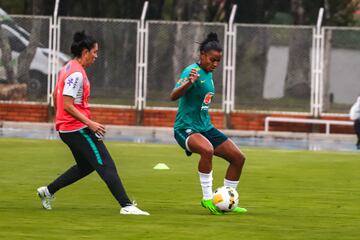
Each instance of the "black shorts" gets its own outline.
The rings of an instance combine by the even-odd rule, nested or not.
[[[179,145],[183,148],[189,157],[192,153],[188,146],[187,142],[190,135],[195,133],[199,133],[209,140],[209,141],[212,145],[214,149],[220,145],[228,139],[228,137],[217,129],[215,128],[211,128],[210,130],[203,132],[196,132],[191,129],[180,129],[174,130],[174,136]]]

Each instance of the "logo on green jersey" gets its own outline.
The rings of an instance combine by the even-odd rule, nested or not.
[[[211,92],[210,92],[206,94],[204,99],[203,103],[207,105],[211,103],[212,98],[214,94]]]
[[[202,104],[201,110],[206,110],[210,107],[208,106],[211,102],[212,98],[214,94],[215,93],[210,92],[206,94],[203,101],[203,106]]]

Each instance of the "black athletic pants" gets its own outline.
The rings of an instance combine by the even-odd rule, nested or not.
[[[126,206],[131,204],[120,179],[118,175],[116,167],[112,158],[107,150],[105,145],[102,140],[98,139],[93,132],[92,132],[87,128],[75,132],[65,133],[60,133],[60,136],[63,142],[67,144],[75,158],[76,164],[70,168],[50,184],[48,185],[48,189],[51,194],[53,194],[62,188],[67,186],[79,180],[93,172],[95,170],[107,185],[113,195],[122,207]]]
[[[354,129],[357,136],[357,143],[356,145],[360,147],[360,119],[358,119],[354,121]]]

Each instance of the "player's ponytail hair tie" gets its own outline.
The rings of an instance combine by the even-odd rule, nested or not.
[[[222,52],[223,50],[218,39],[217,33],[211,32],[207,35],[207,38],[202,42],[201,42],[199,50],[201,51],[199,52],[206,52],[212,50],[218,51]]]
[[[74,57],[81,57],[81,56],[83,49],[88,49],[90,52],[91,48],[93,48],[95,43],[97,43],[97,41],[92,37],[88,35],[86,35],[84,31],[79,31],[81,32],[76,32],[73,37],[73,42],[71,46],[71,53],[72,53]]]

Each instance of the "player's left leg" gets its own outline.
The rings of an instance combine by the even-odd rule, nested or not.
[[[86,150],[87,158],[89,163],[95,170],[106,184],[112,194],[122,207],[120,213],[128,215],[149,215],[149,213],[143,211],[136,207],[136,204],[132,203],[131,202],[126,193],[125,189],[119,176],[114,162],[103,141],[97,138],[94,133],[87,129],[85,129],[81,132],[83,136],[88,142],[88,145]]]
[[[83,148],[86,147],[87,142],[83,140],[81,136],[77,130],[76,132],[64,133],[60,133],[60,136],[63,142],[68,146],[72,153],[76,162],[76,164],[68,169],[68,170],[58,177],[51,183],[47,186],[42,186],[37,189],[37,194],[40,198],[44,209],[50,210],[52,209],[51,202],[55,199],[54,194],[59,190],[81,179],[90,174],[94,170],[91,165],[87,161],[87,157],[83,153]]]
[[[120,214],[128,215],[151,215],[147,212],[143,211],[137,207],[136,208],[137,203],[131,203],[127,195],[124,187],[117,172],[117,170],[114,162],[102,141],[96,143],[103,161],[103,165],[99,165],[95,163],[94,167],[97,172],[106,184],[113,195],[118,201],[121,206]]]
[[[226,174],[224,181],[224,186],[227,186],[232,187],[236,189],[238,185],[242,170],[243,166],[245,162],[245,156],[240,150],[234,143],[231,139],[228,138],[228,139],[223,142],[214,149],[214,155],[215,155],[224,159],[230,163],[228,168]],[[237,207],[232,211],[238,213],[243,213],[247,212],[247,209],[238,207]]]
[[[226,173],[226,176],[224,181],[224,185],[236,188],[245,162],[245,156],[240,150],[233,142],[231,139],[228,139],[214,149],[214,155],[215,155],[224,159],[230,163]]]

